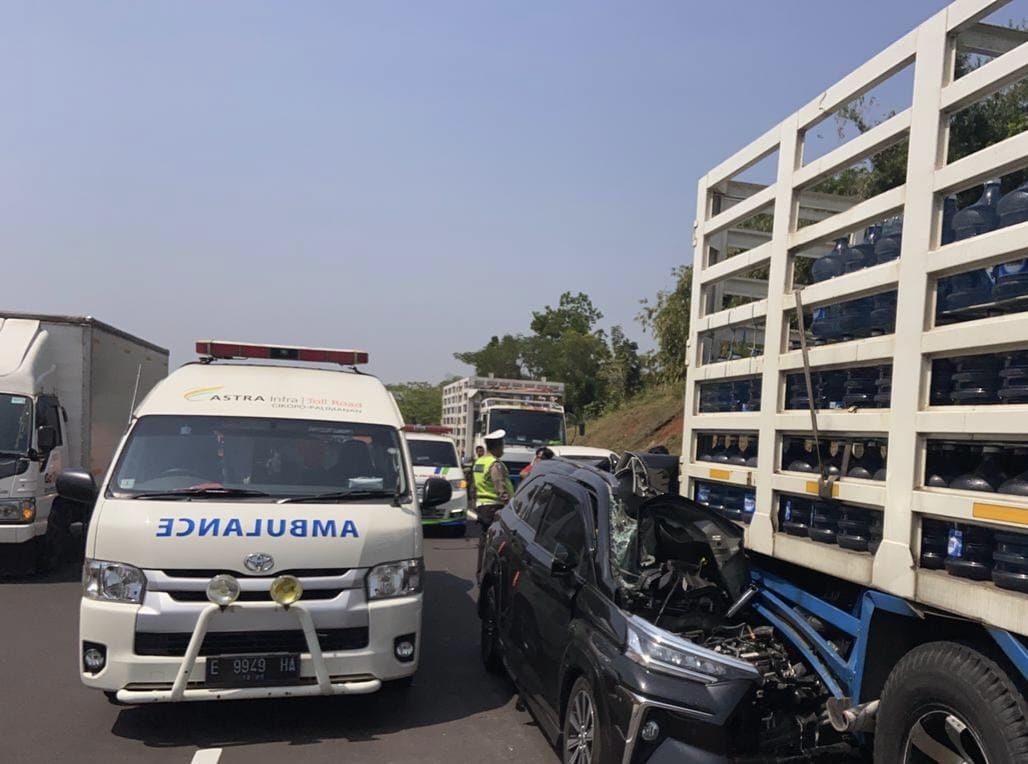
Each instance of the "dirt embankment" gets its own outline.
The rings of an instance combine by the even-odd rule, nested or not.
[[[617,452],[645,450],[656,445],[664,445],[673,453],[681,453],[684,404],[684,391],[678,387],[662,387],[647,392],[634,399],[617,411],[587,423],[586,435],[575,437],[574,444],[611,448]]]

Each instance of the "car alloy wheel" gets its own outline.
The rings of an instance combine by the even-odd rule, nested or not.
[[[589,764],[593,761],[594,739],[596,731],[596,709],[590,690],[587,684],[577,688],[569,700],[564,744],[566,753],[565,760],[569,764]]]
[[[958,761],[974,764],[990,764],[979,735],[958,715],[950,709],[943,707],[937,707],[922,714],[915,722],[908,733],[904,747],[904,764],[922,764],[932,762],[942,764]]]

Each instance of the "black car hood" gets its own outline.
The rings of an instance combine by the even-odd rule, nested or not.
[[[730,601],[738,598],[749,581],[749,572],[743,548],[743,532],[738,526],[701,504],[676,494],[663,494],[642,500],[636,507],[637,530],[634,560],[637,570],[641,571],[669,560],[680,560],[700,566],[705,561],[704,570],[716,570],[720,585]]]

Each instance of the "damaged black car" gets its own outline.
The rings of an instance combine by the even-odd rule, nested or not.
[[[677,457],[652,454],[625,454],[614,475],[560,460],[540,463],[488,529],[479,579],[482,659],[489,670],[508,673],[545,733],[569,763],[839,761],[858,748],[855,735],[833,729],[824,710],[831,693],[791,643],[750,605],[755,595],[740,527],[677,493]]]

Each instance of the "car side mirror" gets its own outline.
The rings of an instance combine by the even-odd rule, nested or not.
[[[52,426],[44,425],[37,428],[37,448],[40,453],[45,454],[53,450],[57,445],[57,430]]]
[[[442,505],[450,501],[452,497],[452,488],[449,481],[441,478],[431,477],[426,482],[424,486],[423,495],[420,504],[422,508],[430,508]]]
[[[66,470],[61,472],[56,481],[56,487],[59,495],[63,498],[84,504],[94,504],[98,494],[98,489],[93,476],[86,470]]]
[[[561,543],[557,543],[553,553],[553,560],[551,566],[551,575],[556,576],[565,576],[573,573],[578,564],[578,558],[574,551],[570,549]]]

